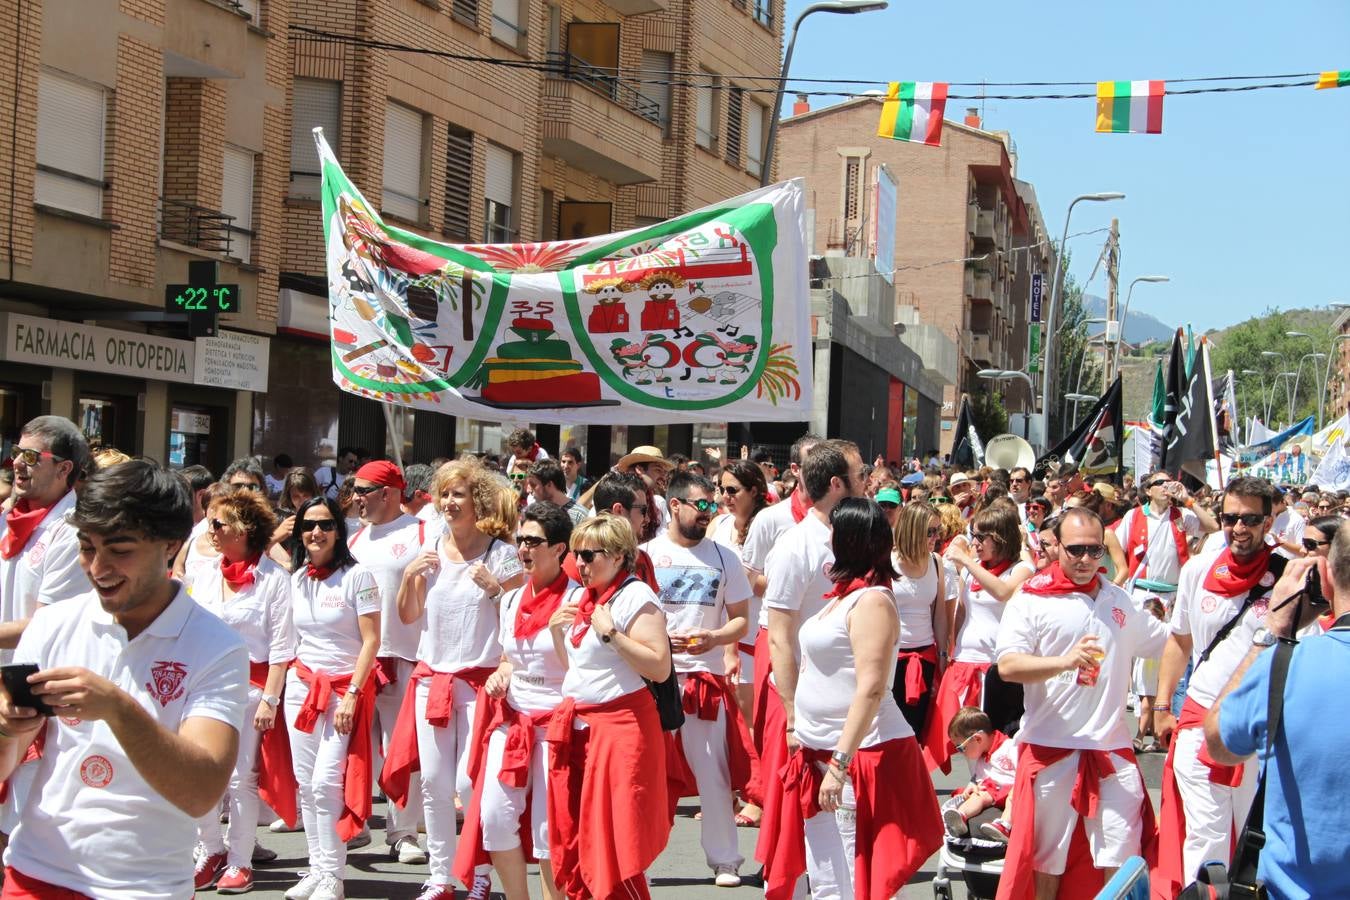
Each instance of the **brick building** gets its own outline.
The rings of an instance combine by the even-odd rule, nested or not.
[[[1026,370],[1030,273],[1052,271],[1050,248],[1031,186],[1016,179],[1016,151],[1009,135],[981,129],[978,116],[944,124],[941,148],[876,137],[881,99],[866,96],[814,111],[799,102],[792,117],[780,122],[780,177],[803,176],[808,183],[808,204],[814,211],[814,252],[872,257],[873,189],[881,165],[897,184],[897,217],[894,242],[896,322],[921,322],[938,327],[959,349],[955,376],[945,388],[941,412],[941,450],[948,451],[961,394],[987,390],[991,384],[975,374],[982,368]],[[1025,383],[1018,380],[1003,385],[1010,410],[1021,411],[1027,402]]]

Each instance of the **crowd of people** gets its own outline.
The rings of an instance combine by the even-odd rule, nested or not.
[[[550,455],[527,429],[511,433],[503,456],[466,455],[404,466],[344,446],[333,464],[307,471],[287,457],[237,459],[218,478],[199,465],[173,472],[108,449],[93,454],[73,422],[49,415],[29,422],[15,445],[0,537],[0,659],[7,671],[0,711],[0,829],[7,837],[3,897],[181,897],[193,890],[243,894],[275,853],[254,840],[264,805],[276,831],[304,829],[309,861],[287,898],[343,898],[348,850],[371,843],[368,821],[377,798],[385,807],[384,841],[393,860],[428,871],[419,900],[451,900],[456,882],[484,900],[495,877],[507,900],[527,900],[532,860],[548,900],[651,896],[644,873],[665,848],[679,800],[697,797],[704,862],[716,886],[742,885],[738,827],[759,827],[755,855],[769,899],[893,897],[945,841],[978,837],[1008,847],[999,897],[1086,897],[1132,855],[1150,860],[1155,897],[1176,897],[1206,861],[1229,858],[1257,794],[1260,766],[1242,764],[1265,740],[1263,696],[1243,679],[1273,678],[1257,651],[1280,642],[1349,631],[1350,535],[1341,530],[1344,494],[1288,491],[1248,476],[1192,493],[1167,472],[1091,482],[1074,468],[958,469],[937,459],[865,463],[855,443],[804,434],[780,463],[766,450],[692,460],[637,446],[591,483],[577,448]],[[1347,875],[1308,867],[1302,818],[1273,816],[1261,873],[1286,896],[1335,896]],[[1161,809],[1152,810],[1135,754],[1166,750]],[[951,797],[937,797],[931,775],[962,756],[971,781]],[[1285,769],[1268,799],[1294,796],[1294,770]],[[1284,734],[1316,711],[1291,702]],[[1292,753],[1282,736],[1265,754]],[[1297,656],[1290,677],[1311,671]]]

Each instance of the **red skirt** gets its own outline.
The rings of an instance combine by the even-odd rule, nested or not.
[[[786,736],[787,720],[785,710],[774,686],[768,682],[772,667],[767,629],[761,629],[757,637],[755,651],[755,741],[760,760],[759,772],[763,807],[755,858],[765,864],[765,878],[769,877],[783,794],[782,770],[788,759]]]

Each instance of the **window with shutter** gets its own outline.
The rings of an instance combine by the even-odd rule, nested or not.
[[[234,218],[229,225],[230,247],[228,255],[245,263],[251,262],[251,242],[253,234],[253,207],[255,156],[252,152],[242,148],[227,145],[223,152],[222,212]]]
[[[521,16],[521,0],[492,0],[492,23],[491,34],[494,39],[515,47],[520,47],[526,33]]]
[[[716,108],[717,82],[716,76],[705,72],[701,79],[701,83],[696,89],[696,143],[706,149],[715,151],[717,134],[716,129]]]
[[[674,68],[672,53],[644,50],[641,57],[642,81],[637,87],[641,93],[655,102],[658,107],[658,120],[666,136],[670,134],[671,109],[671,86],[667,82],[671,80],[671,73]]]
[[[728,93],[728,108],[725,150],[726,161],[734,166],[739,164],[743,127],[742,118],[744,93],[743,89],[732,87]]]
[[[748,107],[746,138],[746,171],[753,175],[758,176],[762,174],[764,163],[765,121],[767,112],[767,108],[755,102],[751,102]]]
[[[454,18],[477,30],[478,24],[479,5],[478,0],[452,0],[451,13]]]
[[[450,124],[448,132],[443,232],[448,237],[466,242],[470,241],[470,209],[472,185],[473,153],[473,134]]]
[[[316,127],[322,127],[325,139],[334,152],[338,153],[340,132],[341,83],[336,81],[301,78],[294,78],[292,90],[292,129],[289,195],[296,198],[319,199],[321,183],[321,167],[312,131]]]
[[[861,166],[861,159],[857,157],[847,157],[844,176],[844,220],[853,220],[858,218],[859,212],[859,177]]]
[[[106,94],[102,87],[44,68],[39,74],[38,95],[37,162],[35,197],[37,203],[97,218],[102,215]]]
[[[421,222],[425,205],[423,167],[424,131],[424,117],[421,113],[391,101],[386,106],[386,123],[384,139],[384,164],[382,206],[384,212],[412,222]]]
[[[516,228],[514,211],[517,176],[517,155],[495,144],[487,143],[486,148],[486,171],[484,188],[485,200],[485,233],[484,240],[490,243],[511,243],[516,241]]]

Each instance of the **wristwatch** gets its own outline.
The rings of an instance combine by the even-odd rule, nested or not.
[[[614,634],[617,630],[617,628],[613,628],[609,633],[600,635],[602,642],[607,644],[611,642]]]
[[[1278,636],[1266,628],[1262,627],[1257,629],[1253,636],[1252,640],[1253,646],[1262,647],[1269,647],[1274,645],[1278,640]]]
[[[847,771],[853,757],[852,753],[844,753],[840,751],[836,751],[832,755],[830,761],[841,769]]]
[[[279,706],[280,700],[278,696],[270,694],[263,694],[260,699],[271,708],[275,709]]]

